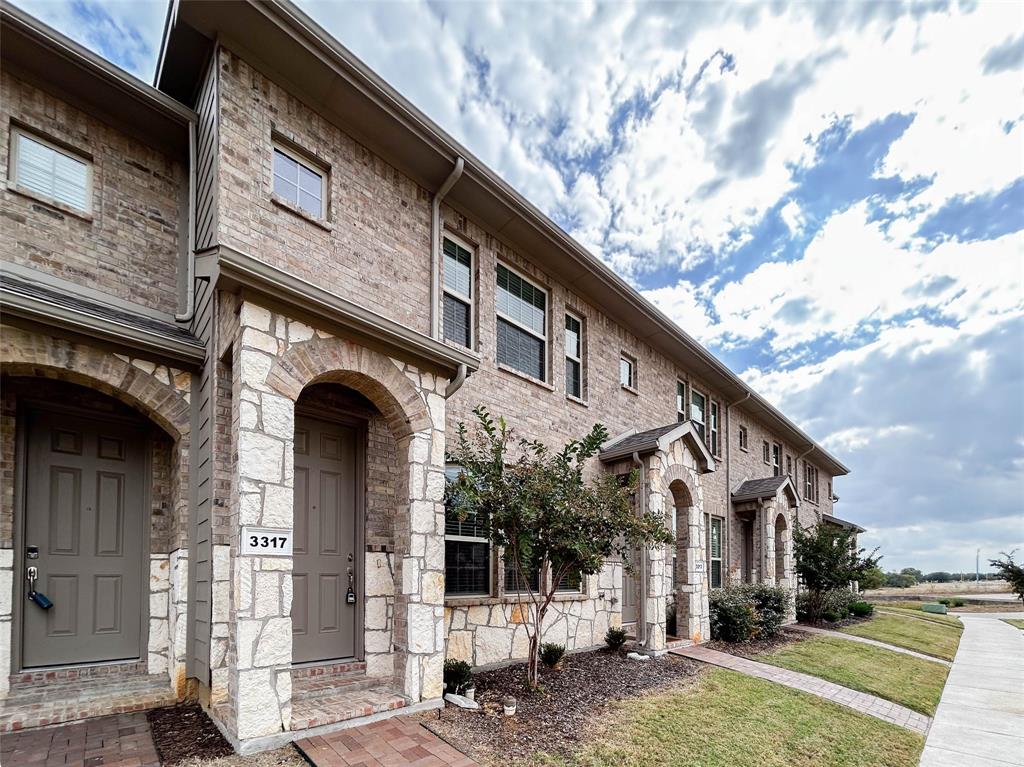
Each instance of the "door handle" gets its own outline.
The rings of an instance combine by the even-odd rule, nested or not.
[[[348,567],[348,588],[346,594],[346,604],[356,604],[356,597],[353,586],[353,571],[352,567]]]
[[[53,607],[52,601],[43,594],[35,589],[36,582],[38,579],[38,569],[35,565],[27,567],[26,576],[28,583],[28,591],[27,598],[43,609],[48,610]]]

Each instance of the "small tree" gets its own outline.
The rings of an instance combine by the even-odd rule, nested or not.
[[[537,686],[540,643],[544,618],[562,578],[577,574],[584,576],[598,572],[607,558],[617,553],[628,563],[627,552],[634,547],[672,543],[672,537],[659,513],[637,514],[631,499],[636,487],[635,471],[625,485],[612,475],[603,474],[589,481],[584,479],[584,467],[608,438],[607,430],[598,423],[584,438],[571,440],[555,453],[538,441],[517,440],[502,417],[495,421],[482,405],[473,409],[478,425],[472,438],[462,422],[458,424],[454,448],[448,458],[461,467],[460,475],[446,486],[446,507],[463,522],[471,514],[493,544],[503,548],[506,566],[513,566],[518,584],[517,599],[520,614],[528,617],[528,681],[531,687]],[[537,591],[530,586],[532,573],[539,573]],[[518,457],[511,457],[513,444]]]
[[[820,523],[807,531],[798,524],[793,529],[793,544],[797,573],[807,590],[807,616],[815,623],[820,622],[826,607],[828,593],[836,589],[848,589],[851,583],[862,579],[869,570],[876,567],[880,558],[875,556],[877,549],[867,556],[863,556],[865,550],[856,548],[856,531]]]
[[[989,560],[990,566],[995,568],[997,576],[1007,581],[1010,585],[1012,590],[1021,600],[1024,605],[1024,565],[1016,563],[1014,557],[1016,550],[1015,549],[1007,553],[1001,551],[1001,558]]]
[[[878,567],[867,568],[862,576],[859,582],[862,590],[870,590],[879,589],[886,585],[887,578],[885,573]]]

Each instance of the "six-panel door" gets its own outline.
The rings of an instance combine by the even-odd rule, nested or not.
[[[28,419],[24,552],[21,580],[23,585],[22,666],[27,668],[135,659],[142,655],[142,590],[148,591],[148,573],[144,572],[146,519],[146,451],[144,428],[121,422],[48,411],[33,411]],[[47,611],[27,599],[29,585],[26,576],[28,566],[37,568],[36,588],[54,603]],[[38,551],[38,558],[29,557],[28,551]]]
[[[299,663],[352,658],[356,655],[357,619],[362,589],[357,577],[357,512],[358,428],[297,415],[295,437],[295,467],[292,622],[293,630],[293,661]],[[354,597],[346,599],[350,586]]]

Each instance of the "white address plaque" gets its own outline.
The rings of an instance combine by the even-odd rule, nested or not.
[[[705,562],[695,562],[693,568],[695,573],[701,573],[705,572]]]
[[[286,529],[266,528],[247,526],[243,526],[241,532],[240,551],[241,555],[270,556],[292,556],[292,531]]]

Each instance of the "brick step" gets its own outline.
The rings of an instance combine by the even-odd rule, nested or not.
[[[293,693],[290,730],[298,731],[370,716],[374,714],[401,709],[409,705],[409,700],[377,680],[369,679],[375,686],[357,689],[347,684],[334,689],[324,688],[298,697]]]
[[[0,708],[0,732],[8,732],[115,714],[135,712],[173,704],[178,702],[167,677],[162,674],[78,679],[70,679],[60,682],[32,683],[21,681],[11,687],[9,695]]]
[[[145,676],[147,664],[141,660],[136,662],[103,664],[55,669],[31,670],[9,675],[10,685],[33,684],[45,682],[49,683],[85,679],[92,679],[101,678],[106,679]]]
[[[327,676],[334,676],[350,674],[360,674],[365,673],[366,663],[362,661],[346,661],[336,663],[300,666],[291,668],[291,678],[296,680],[308,677]]]
[[[362,674],[352,674],[311,677],[307,677],[293,680],[292,687],[292,700],[313,698],[325,695],[336,696],[383,686],[384,680],[377,678],[370,678]]]

